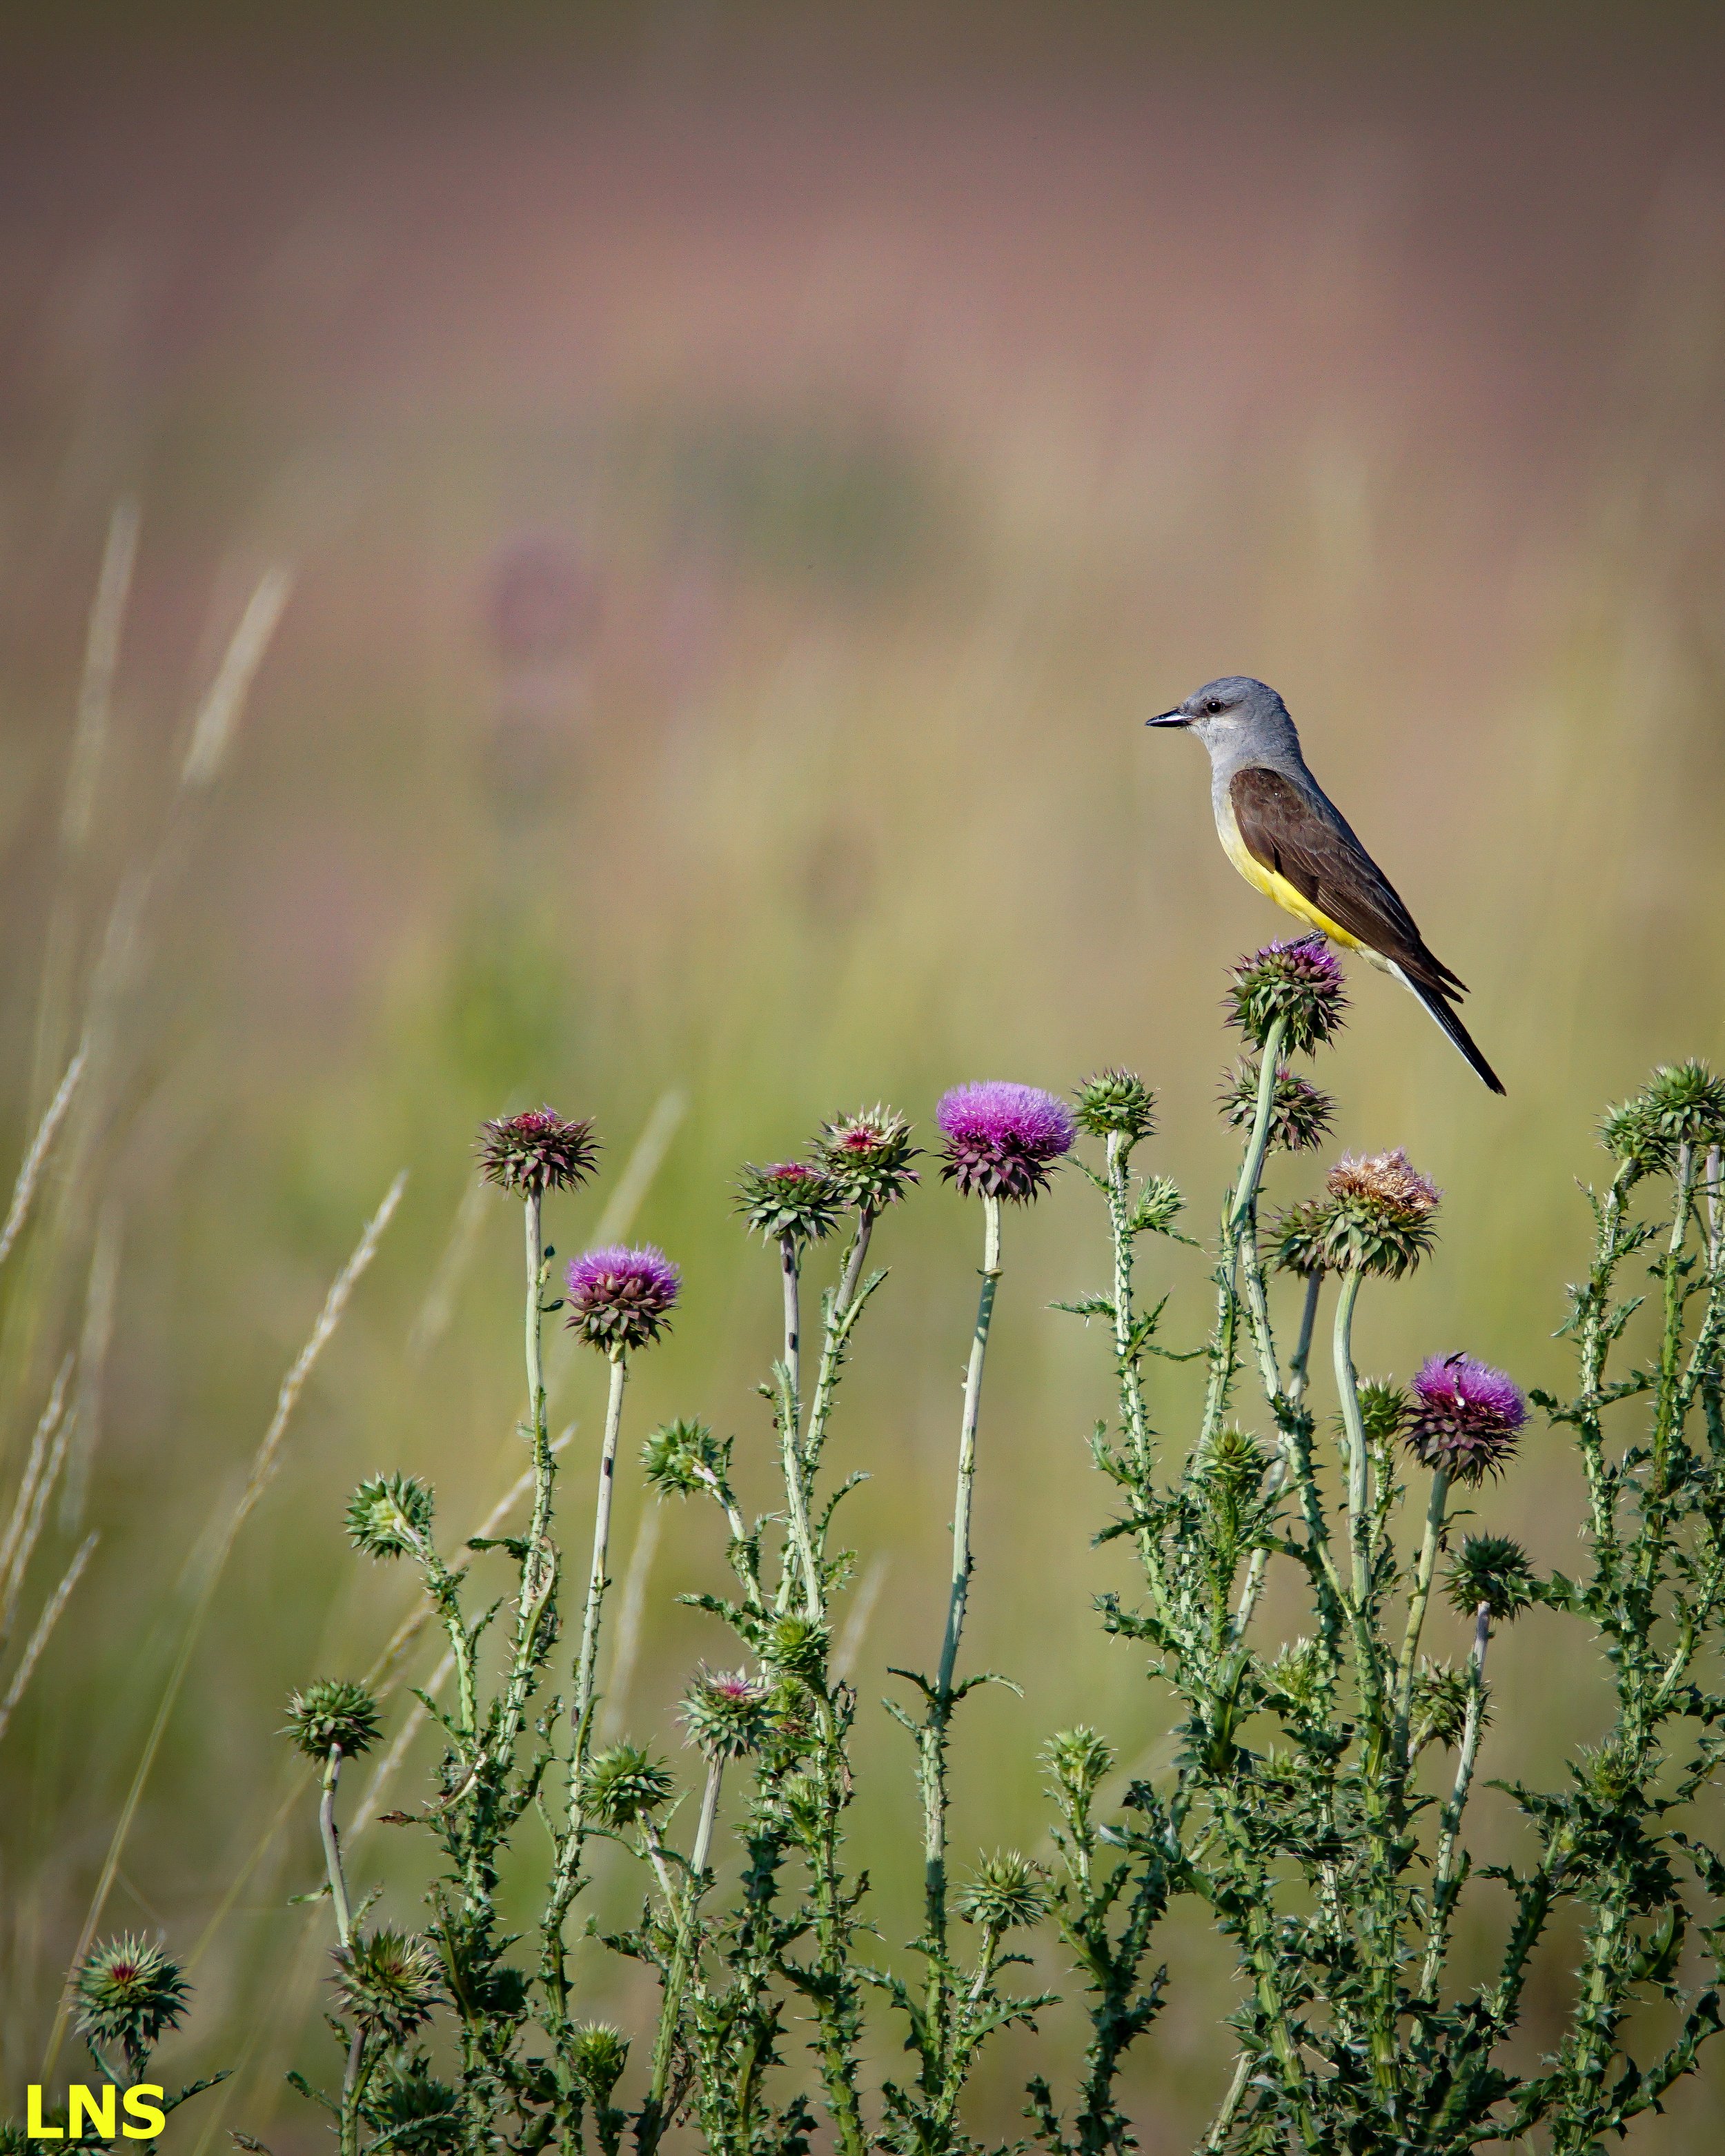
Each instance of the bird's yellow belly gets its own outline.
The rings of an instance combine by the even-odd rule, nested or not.
[[[1245,880],[1292,916],[1346,947],[1358,951],[1365,949],[1358,940],[1316,907],[1286,878],[1258,861],[1247,849],[1231,812],[1219,819],[1219,834],[1227,855]]]

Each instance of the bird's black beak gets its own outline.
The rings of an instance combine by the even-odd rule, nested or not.
[[[1147,720],[1147,726],[1156,727],[1184,727],[1191,725],[1190,718],[1181,710],[1177,708]]]

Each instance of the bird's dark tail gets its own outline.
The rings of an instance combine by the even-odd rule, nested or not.
[[[1460,1016],[1438,988],[1425,986],[1412,978],[1400,965],[1394,965],[1392,969],[1429,1013],[1490,1090],[1501,1096],[1507,1091],[1470,1035]]]

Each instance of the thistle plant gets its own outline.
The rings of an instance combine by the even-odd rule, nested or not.
[[[1145,1578],[1142,1606],[1101,1599],[1106,1628],[1145,1645],[1180,1734],[1178,1762],[1164,1781],[1135,1780],[1101,1813],[1114,1753],[1093,1731],[1066,1732],[1047,1754],[1060,1820],[1053,1909],[1090,1999],[1086,2072],[1065,2103],[1034,2078],[1029,2107],[1039,2140],[1063,2156],[1132,2146],[1117,2082],[1125,2053],[1154,2021],[1166,1979],[1148,1965],[1154,1929],[1175,1896],[1195,1897],[1235,1947],[1237,2057],[1200,2149],[1460,2153],[1542,2132],[1550,2150],[1588,2156],[1660,2101],[1718,2027],[1725,1861],[1702,1836],[1697,1808],[1719,1771],[1712,1730],[1725,1704],[1706,1688],[1725,1585],[1725,1249],[1717,1199],[1725,1088],[1695,1064],[1661,1071],[1604,1126],[1616,1172],[1594,1207],[1596,1254],[1567,1323],[1582,1366],[1573,1399],[1532,1395],[1554,1428],[1574,1434],[1590,1502],[1582,1576],[1543,1575],[1513,1538],[1487,1531],[1450,1544],[1454,1494],[1482,1502],[1517,1457],[1528,1402],[1510,1376],[1460,1352],[1432,1355],[1406,1388],[1358,1376],[1352,1326],[1365,1286],[1402,1279],[1435,1250],[1440,1193],[1401,1150],[1343,1158],[1260,1234],[1257,1214],[1267,1159],[1317,1122],[1290,1112],[1309,1087],[1281,1059],[1329,1044],[1340,1027],[1339,978],[1327,952],[1277,945],[1237,968],[1228,1002],[1259,1055],[1250,1115],[1243,1081],[1224,1087],[1224,1117],[1246,1130],[1243,1166],[1223,1209],[1204,1404],[1191,1443],[1168,1455],[1151,1428],[1145,1387],[1164,1303],[1140,1310],[1133,1280],[1139,1239],[1170,1233],[1176,1210],[1164,1179],[1130,1174],[1150,1118],[1123,1112],[1132,1081],[1113,1072],[1080,1092],[1080,1126],[1104,1146],[1091,1176],[1106,1199],[1114,1257],[1110,1291],[1067,1306],[1109,1324],[1120,1407],[1094,1448],[1122,1502],[1103,1538],[1129,1537]],[[1510,1898],[1510,1926],[1495,1971],[1454,1969],[1455,1913],[1473,1874],[1466,1830],[1489,1717],[1491,1639],[1534,1602],[1579,1620],[1605,1652],[1617,1698],[1614,1727],[1554,1792],[1507,1784],[1532,1845],[1531,1861],[1486,1868]],[[1581,1965],[1559,2046],[1532,2071],[1512,2063],[1531,1965],[1564,1903],[1580,1928]],[[1324,1288],[1333,1288],[1334,1479],[1311,1401],[1311,1351]],[[1660,1325],[1653,1356],[1615,1375],[1640,1300],[1618,1286],[1625,1263],[1651,1252]],[[1306,1594],[1308,1630],[1290,1641],[1264,1637],[1261,1593],[1269,1564],[1286,1565]],[[1472,1634],[1461,1668],[1422,1657],[1435,1585]],[[1282,1359],[1270,1295],[1278,1273],[1296,1290],[1292,1353]],[[1265,1435],[1240,1428],[1246,1368],[1257,1375]],[[1669,1194],[1652,1219],[1634,1210],[1644,1186]],[[1410,1496],[1425,1500],[1416,1537],[1399,1525]],[[1420,1777],[1445,1752],[1453,1763],[1430,1789]]]
[[[862,1477],[830,1458],[844,1376],[885,1273],[870,1265],[876,1229],[919,1180],[910,1125],[886,1106],[824,1122],[799,1158],[742,1169],[736,1208],[764,1245],[782,1332],[754,1440],[680,1415],[644,1439],[639,1468],[650,1502],[696,1501],[721,1530],[728,1586],[683,1597],[725,1630],[726,1648],[688,1676],[673,1736],[599,1743],[610,1527],[630,1367],[674,1322],[681,1276],[656,1247],[607,1246],[577,1257],[553,1297],[544,1207],[580,1188],[598,1158],[591,1125],[539,1109],[484,1127],[480,1172],[525,1210],[526,1528],[444,1549],[433,1489],[411,1471],[370,1476],[347,1507],[355,1550],[418,1574],[454,1683],[419,1694],[444,1740],[431,1792],[411,1814],[435,1851],[418,1922],[387,1919],[349,1880],[339,1818],[343,1764],[380,1743],[383,1713],[365,1686],[337,1676],[308,1684],[289,1702],[286,1735],[318,1771],[317,1830],[334,1937],[326,1998],[341,2078],[324,2093],[341,2154],[654,2156],[680,2126],[716,2156],[807,2156],[819,2136],[845,2156],[972,2156],[984,2145],[965,2095],[983,2047],[1009,2027],[1028,2045],[1048,1995],[1014,1988],[1040,1930],[1064,1943],[1089,2021],[1084,2065],[1070,2088],[1030,2073],[1026,2116],[1050,2156],[1124,2156],[1137,2143],[1124,2079],[1173,1981],[1156,1953],[1171,1907],[1192,1902],[1234,1950],[1233,2057],[1198,2148],[1208,2156],[1450,2156],[1534,2137],[1555,2156],[1590,2156],[1662,2101],[1718,2028],[1725,1957],[1725,1855],[1707,1838],[1725,1697],[1712,1689],[1725,1625],[1725,1085],[1697,1063],[1665,1069],[1604,1121],[1610,1181],[1592,1194],[1595,1246],[1564,1325],[1580,1364],[1571,1397],[1534,1392],[1465,1348],[1441,1345],[1406,1377],[1362,1377],[1353,1344],[1361,1298],[1386,1294],[1437,1254],[1441,1194],[1402,1148],[1343,1152],[1266,1217],[1265,1185],[1328,1142],[1335,1106],[1301,1064],[1339,1040],[1346,1001],[1334,954],[1309,937],[1241,960],[1225,1004],[1247,1044],[1219,1103],[1243,1151],[1202,1259],[1176,1183],[1141,1164],[1158,1134],[1154,1093],[1131,1070],[1104,1069],[1061,1099],[1000,1081],[956,1087],[937,1106],[940,1178],[981,1212],[981,1279],[958,1420],[950,1568],[932,1671],[897,1671],[917,1703],[887,1702],[915,1745],[923,1911],[906,1968],[875,1933],[850,1849],[859,1693],[834,1667],[834,1640],[855,1558],[839,1541],[840,1507]],[[1070,1155],[1098,1194],[1106,1228],[1106,1285],[1064,1305],[1104,1332],[1115,1403],[1091,1442],[1143,1593],[1096,1599],[1105,1630],[1146,1652],[1152,1708],[1121,1740],[1072,1726],[1043,1748],[1055,1817],[1047,1846],[954,1860],[948,1767],[978,1672],[964,1661],[983,1393],[1009,1206],[1028,1209]],[[1490,1774],[1497,1645],[1536,1604],[1609,1672],[1609,1724],[1553,1789],[1498,1779],[1522,1823],[1513,1861],[1476,1866],[1476,1794]],[[161,1949],[126,1939],[90,1956],[74,1988],[92,2052],[136,2076],[181,2012],[184,1984]],[[1491,1517],[1537,1413],[1574,1448],[1587,1512],[1575,1576],[1547,1570]],[[639,1917],[603,1943],[651,1973],[654,2012],[629,2035],[599,2016],[571,1964],[568,1925],[602,1866],[621,1866],[642,1892]],[[555,1313],[606,1371],[591,1497],[562,1528],[542,1368],[542,1326]],[[548,1853],[533,1952],[515,1957],[498,1882],[527,1825]],[[1530,2062],[1524,2031],[1532,1974],[1566,1936],[1579,1960],[1558,2042]],[[1158,1358],[1199,1359],[1203,1393],[1183,1440],[1153,1419]],[[1214,1303],[1207,1342],[1184,1350],[1163,1338],[1181,1270],[1201,1261]],[[900,2078],[869,2059],[868,1988],[883,1994],[912,2064]],[[1507,1920],[1485,1969],[1464,1906],[1481,1882]],[[578,1629],[559,1609],[568,1534],[589,1550]],[[1171,1764],[1120,1782],[1117,1763],[1172,1732]],[[763,1469],[773,1493],[760,1513],[741,1494]]]

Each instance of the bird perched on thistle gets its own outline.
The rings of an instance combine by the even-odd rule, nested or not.
[[[1211,757],[1213,811],[1224,849],[1245,881],[1305,923],[1399,979],[1419,1000],[1489,1088],[1501,1095],[1505,1090],[1453,1007],[1465,992],[1465,984],[1430,951],[1401,899],[1307,768],[1293,721],[1281,696],[1260,680],[1236,676],[1210,680],[1173,709],[1146,721],[1152,726],[1185,728],[1198,736]]]

